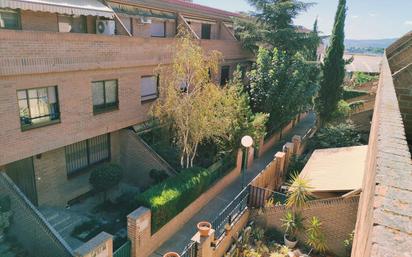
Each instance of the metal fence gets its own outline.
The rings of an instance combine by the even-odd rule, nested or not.
[[[114,252],[113,257],[130,257],[131,255],[131,241],[129,240],[118,249]]]
[[[13,243],[18,243],[27,252],[27,256],[34,257],[73,257],[74,255],[73,251],[54,229],[45,219],[42,215],[32,204],[13,182],[5,173],[0,171],[0,196],[9,198],[11,203],[10,208],[12,215],[12,221],[8,232],[10,237],[14,238]]]
[[[226,208],[221,211],[216,219],[212,222],[212,226],[215,230],[215,238],[218,239],[224,234],[225,230],[225,225],[227,224],[231,225],[236,219],[239,216],[247,209],[247,205],[249,193],[249,186],[243,189],[234,199],[233,201],[228,204]]]
[[[248,204],[249,207],[257,208],[261,208],[268,204],[276,205],[277,204],[285,204],[287,196],[284,194],[277,192],[264,188],[257,187],[250,185],[250,190]]]
[[[193,241],[191,241],[185,248],[183,251],[180,255],[182,257],[197,257],[198,247],[197,242]]]

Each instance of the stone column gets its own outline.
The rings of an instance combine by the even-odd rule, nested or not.
[[[208,236],[201,236],[199,232],[198,232],[193,236],[191,240],[197,242],[198,246],[198,248],[197,257],[213,257],[214,253],[214,250],[212,246],[212,242],[214,241],[214,237],[215,231],[214,229],[210,229]]]
[[[74,253],[76,257],[96,257],[94,256],[103,257],[113,257],[113,236],[105,232],[102,232],[95,237],[90,240],[75,250]]]
[[[301,143],[302,141],[301,136],[297,135],[296,135],[292,137],[292,142],[294,146],[293,149],[293,154],[296,155],[300,155],[301,153],[300,154]]]
[[[285,160],[286,154],[283,152],[277,152],[274,157],[276,158],[276,162],[275,173],[276,174],[278,175],[276,176],[279,180],[283,177],[285,168]],[[280,186],[279,184],[278,186]]]
[[[151,246],[151,213],[150,209],[144,207],[140,207],[134,211],[127,216],[127,229],[128,237],[131,242],[132,250],[132,257],[147,256]]]
[[[290,142],[289,142],[284,145],[284,151],[286,155],[285,158],[285,171],[287,171],[289,164],[293,154],[294,148],[294,144]]]
[[[250,169],[252,167],[254,160],[254,149],[253,147],[249,147],[248,151],[247,164],[247,169]]]

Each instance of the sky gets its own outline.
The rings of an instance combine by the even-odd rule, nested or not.
[[[348,11],[345,31],[347,39],[370,39],[397,38],[412,30],[412,0],[347,0]],[[336,11],[338,0],[302,0],[305,2],[315,2],[317,4],[309,9],[306,13],[302,14],[295,20],[295,24],[307,27],[312,29],[314,20],[318,17],[319,30],[325,34],[330,34],[332,29],[334,16]],[[255,10],[247,3],[247,0],[193,0],[196,3],[230,11],[251,11]]]

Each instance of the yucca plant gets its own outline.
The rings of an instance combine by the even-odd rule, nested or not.
[[[304,207],[308,201],[314,198],[314,196],[311,192],[312,188],[309,183],[309,181],[301,177],[300,177],[298,173],[295,173],[292,177],[288,184],[289,188],[288,196],[286,202],[286,207],[290,209],[292,209],[296,211]]]
[[[292,241],[296,241],[298,233],[304,229],[303,220],[303,218],[300,213],[295,213],[288,211],[281,220],[282,222],[282,227],[283,227],[288,239]]]
[[[328,249],[327,243],[326,242],[326,238],[323,232],[322,231],[322,222],[315,216],[310,219],[310,220],[308,228],[306,230],[306,237],[307,235],[306,243],[316,251],[320,253],[325,253]]]

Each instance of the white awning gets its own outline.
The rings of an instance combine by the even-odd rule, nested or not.
[[[75,15],[96,16],[109,18],[113,18],[114,14],[111,8],[108,7],[97,0],[0,0],[0,8],[6,8],[27,10],[45,12],[58,13],[60,14]]]

